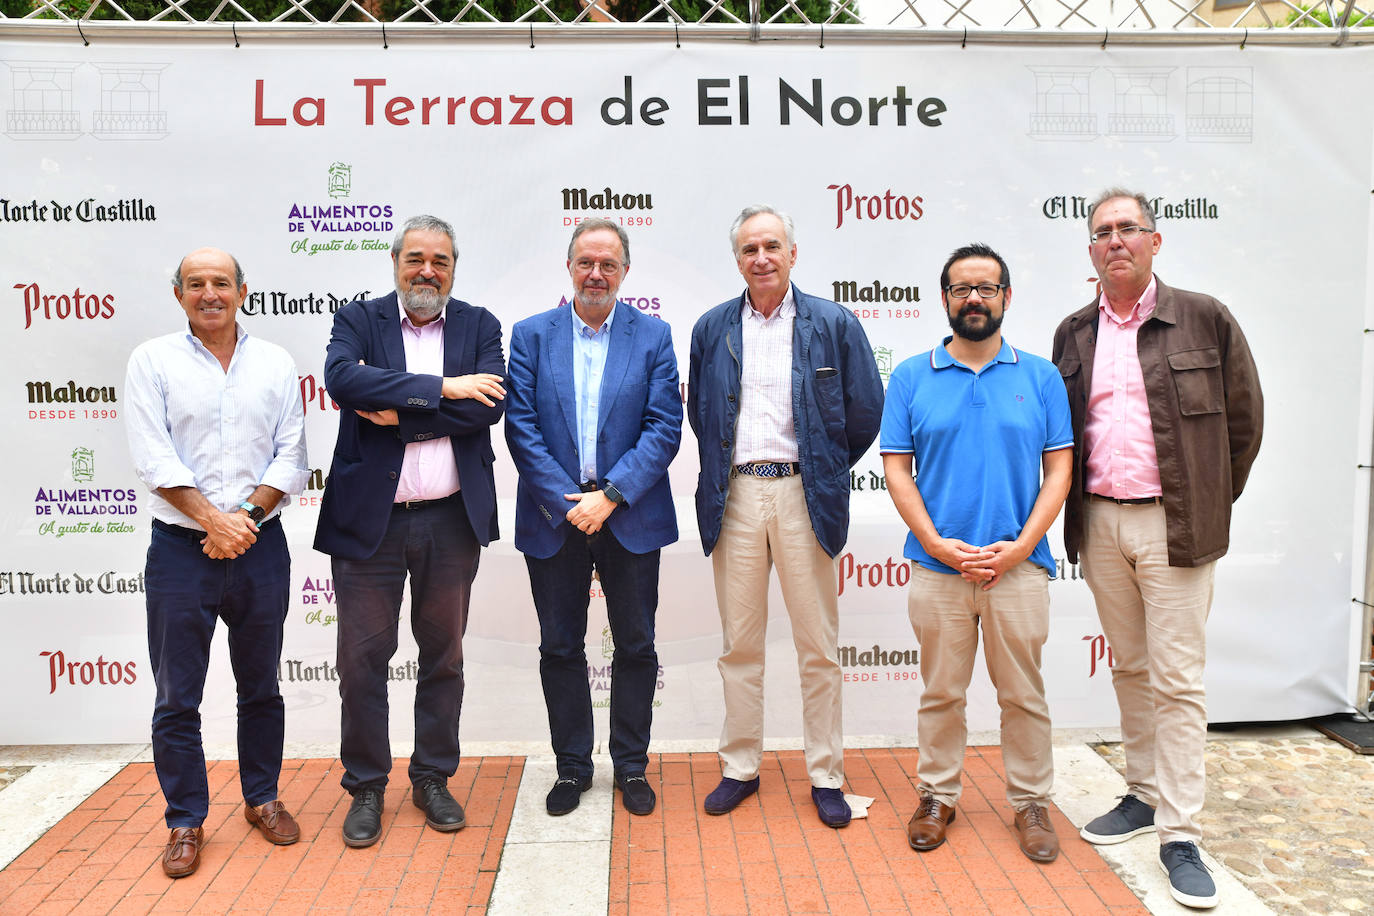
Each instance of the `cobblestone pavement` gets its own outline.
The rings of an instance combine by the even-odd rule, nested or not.
[[[1206,806],[1200,817],[1204,847],[1280,915],[1374,913],[1374,756],[1357,754],[1314,731],[1311,737],[1241,738],[1214,737],[1206,746],[1207,786]],[[1120,744],[1103,744],[1097,749],[1119,771],[1125,768]]]

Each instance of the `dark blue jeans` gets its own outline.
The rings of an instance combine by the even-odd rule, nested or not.
[[[277,798],[284,737],[284,705],[278,686],[278,669],[289,599],[290,558],[282,527],[275,519],[263,524],[254,546],[237,559],[209,559],[199,543],[204,534],[154,521],[145,569],[149,654],[157,694],[151,730],[155,769],[167,803],[165,818],[168,828],[200,826],[208,814],[209,797],[199,709],[207,673],[211,642],[218,618],[228,626],[228,649],[237,687],[237,740],[242,796],[248,805],[262,805]]]
[[[345,772],[340,783],[349,792],[386,786],[392,763],[389,735],[388,666],[397,649],[400,606],[407,575],[411,586],[411,626],[418,649],[418,673],[414,709],[414,750],[408,770],[412,784],[431,777],[447,782],[459,765],[459,720],[464,688],[462,639],[466,628],[471,587],[478,569],[479,547],[459,495],[445,502],[413,510],[393,508],[384,539],[374,555],[363,561],[333,557],[332,570],[338,605],[337,659],[341,700],[341,759]]]
[[[607,526],[589,537],[571,526],[561,550],[546,560],[526,556],[534,602],[541,626],[540,671],[559,777],[589,779],[592,774],[593,721],[585,644],[592,568],[597,569],[605,595],[613,644],[609,748],[616,775],[640,775],[646,768],[652,716],[652,706],[658,675],[658,659],[654,644],[660,553],[634,554],[625,549]]]

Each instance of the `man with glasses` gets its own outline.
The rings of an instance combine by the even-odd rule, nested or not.
[[[661,548],[676,541],[678,533],[667,468],[680,447],[682,410],[676,359],[667,322],[641,315],[634,307],[617,305],[616,294],[630,266],[628,234],[618,224],[602,218],[579,222],[568,245],[567,266],[574,288],[574,301],[516,323],[512,332],[506,438],[519,475],[516,509],[516,546],[525,556],[541,632],[540,670],[558,776],[545,801],[549,815],[571,813],[592,783],[593,716],[585,650],[589,592],[594,570],[602,585],[613,643],[609,748],[623,806],[633,815],[648,815],[657,799],[645,776],[654,695],[660,671],[654,642]]]
[[[465,826],[465,811],[446,786],[460,762],[459,721],[464,688],[462,640],[481,548],[498,536],[490,428],[502,415],[504,365],[499,321],[489,311],[449,297],[458,254],[450,224],[427,214],[406,220],[391,246],[395,291],[378,299],[349,303],[336,313],[324,369],[327,389],[340,408],[338,435],[316,531],[315,548],[329,555],[338,605],[337,661],[340,686],[342,785],[353,797],[341,829],[346,846],[369,847],[381,836],[385,789],[392,763],[388,721],[388,663],[396,650],[402,592],[409,578],[412,629],[419,652],[414,705],[414,747],[408,770],[413,802],[431,829],[449,833]]]
[[[1058,373],[1048,360],[1016,350],[1002,338],[1001,325],[1013,294],[1005,260],[985,244],[971,244],[952,252],[941,274],[942,299],[953,334],[935,349],[902,362],[890,378],[879,441],[889,493],[908,528],[904,555],[913,562],[907,609],[919,643],[923,688],[918,713],[920,803],[908,826],[909,844],[920,852],[943,845],[959,799],[967,730],[965,708],[981,627],[987,667],[1001,708],[1001,736],[1006,774],[1006,791],[1021,852],[1034,861],[1047,864],[1059,855],[1059,843],[1047,811],[1053,779],[1051,728],[1040,665],[1048,630],[1048,580],[1055,568],[1046,533],[1061,507],[1070,485],[1073,440],[1066,394]]]
[[[1112,677],[1121,713],[1127,793],[1113,810],[1091,821],[1080,833],[1089,842],[1110,845],[1156,830],[1161,843],[1160,861],[1177,902],[1203,909],[1217,904],[1216,887],[1197,851],[1201,835],[1197,820],[1205,798],[1205,626],[1212,600],[1215,563],[1228,549],[1231,505],[1241,493],[1261,442],[1263,401],[1257,371],[1242,331],[1226,307],[1207,295],[1170,288],[1152,273],[1152,260],[1162,243],[1147,197],[1114,187],[1101,194],[1089,209],[1090,257],[1100,279],[1101,296],[1062,321],[1054,337],[1053,356],[1068,389],[1076,445],[1072,489],[1066,505],[1064,532],[1068,560],[1081,563],[1115,660]]]
[[[691,344],[688,416],[698,440],[701,471],[695,500],[703,548],[712,559],[717,601],[723,627],[723,652],[718,661],[724,689],[725,718],[720,745],[722,780],[703,802],[706,814],[724,815],[758,790],[763,746],[763,682],[770,571],[775,565],[791,623],[801,679],[805,760],[819,819],[834,829],[848,825],[852,813],[843,793],[842,672],[838,659],[837,555],[847,539],[850,469],[870,447],[880,424],[883,389],[870,345],[856,315],[836,303],[804,294],[789,281],[797,254],[792,219],[769,206],[743,209],[730,227],[730,243],[747,291],[709,310],[695,325]]]

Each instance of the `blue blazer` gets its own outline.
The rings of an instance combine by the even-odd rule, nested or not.
[[[622,545],[632,553],[647,553],[678,540],[678,531],[667,470],[680,445],[683,409],[677,367],[668,324],[622,303],[615,308],[600,397],[596,464],[599,480],[612,482],[626,500],[611,513],[606,523]],[[537,558],[549,558],[562,547],[569,529],[565,516],[573,505],[564,495],[578,492],[580,478],[573,364],[573,323],[570,305],[564,305],[516,323],[512,334],[505,430],[511,456],[518,472],[515,543],[518,550]]]
[[[366,559],[375,553],[385,533],[396,492],[406,444],[447,436],[450,441],[460,477],[460,495],[476,538],[484,547],[498,536],[490,427],[500,419],[504,401],[490,408],[473,399],[446,400],[441,397],[442,380],[439,376],[407,373],[397,297],[394,292],[378,299],[350,303],[336,312],[323,375],[330,396],[340,407],[338,436],[321,506],[314,544],[318,551],[348,559]],[[450,298],[444,314],[444,375],[451,376],[483,372],[505,376],[499,321],[486,310]],[[356,415],[354,409],[377,410],[397,409],[399,426],[381,427]]]

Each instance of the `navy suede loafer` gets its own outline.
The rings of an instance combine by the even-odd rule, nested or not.
[[[759,785],[758,776],[746,781],[741,781],[724,776],[718,785],[704,800],[704,810],[709,815],[722,815],[731,811],[747,798],[757,792]]]

